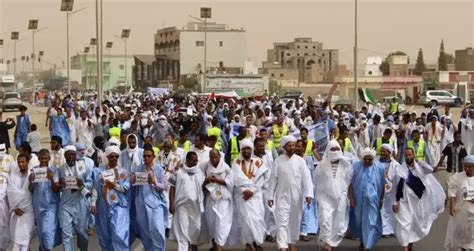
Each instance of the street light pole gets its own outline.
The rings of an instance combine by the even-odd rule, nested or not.
[[[358,59],[358,17],[357,19],[358,11],[358,2],[359,1],[355,0],[355,21],[354,48],[354,73],[355,93],[355,106],[356,112],[359,108],[358,85]]]
[[[70,74],[70,53],[69,36],[69,11],[70,10],[66,11],[67,27],[67,47],[67,76],[68,90],[68,94],[71,94]],[[72,10],[72,7],[71,8]]]
[[[12,32],[11,34],[11,38],[14,42],[14,56],[13,60],[14,66],[14,75],[16,78],[16,60],[17,62],[16,53],[16,45],[17,41],[19,38],[19,32]]]
[[[201,91],[204,91],[205,85],[206,87],[207,77],[207,19],[212,17],[212,9],[208,7],[201,7],[200,12],[200,17],[204,19],[204,66],[203,79],[204,77],[202,84]]]

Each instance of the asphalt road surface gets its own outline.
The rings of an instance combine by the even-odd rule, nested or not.
[[[433,225],[429,235],[419,242],[414,245],[414,250],[440,251],[444,250],[444,244],[449,214],[446,209],[443,214],[439,216]],[[45,126],[46,112],[46,108],[42,107],[29,106],[28,112],[30,115],[32,123],[36,123],[41,134],[43,147],[49,148],[49,134],[48,130]],[[389,251],[402,250],[396,238],[384,238],[379,240],[373,251]],[[310,236],[313,240],[309,242],[297,242],[297,250],[310,251],[322,250],[322,246],[318,246],[317,236]],[[359,243],[358,241],[345,239],[340,247],[333,249],[336,251],[342,251],[357,250]],[[89,250],[95,251],[100,249],[96,235],[89,238]],[[444,186],[447,176],[446,171],[441,171],[435,174],[435,175],[442,185]],[[453,113],[453,122],[457,125],[460,115],[460,108],[455,108],[450,111]],[[14,118],[19,112],[13,111],[3,113],[3,121],[7,118]],[[276,250],[277,248],[275,243],[264,243],[264,250]],[[419,114],[427,109],[418,106],[416,107],[407,107],[411,111],[415,111]],[[133,246],[133,251],[139,251],[144,250],[140,242],[136,241]],[[38,240],[36,237],[32,240],[31,247],[32,250],[37,250],[38,246]],[[167,246],[167,250],[176,250],[176,243],[168,241]],[[245,250],[244,246],[236,246],[234,247],[226,247],[225,250]],[[201,250],[209,250],[210,245],[205,245],[198,248]],[[10,139],[13,144],[13,136],[14,128],[10,132]],[[53,250],[63,250],[62,245]],[[444,113],[444,109],[439,109],[440,114]],[[11,154],[15,154],[14,149]]]

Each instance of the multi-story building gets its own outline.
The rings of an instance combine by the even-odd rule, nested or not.
[[[197,74],[203,73],[204,69],[204,58],[206,53],[206,67],[208,73],[236,72],[238,73],[242,70],[247,59],[246,34],[245,30],[241,29],[230,29],[228,25],[209,22],[205,24],[201,22],[189,22],[183,28],[169,27],[158,30],[155,35],[155,55],[157,59],[157,67],[159,75],[163,75],[158,79],[172,79],[178,82],[184,80],[186,75]]]
[[[293,42],[280,42],[274,43],[274,48],[267,51],[267,61],[263,63],[260,73],[270,75],[271,79],[282,80],[288,80],[300,82],[319,82],[324,81],[328,72],[336,70],[338,63],[338,50],[332,49],[323,49],[323,44],[319,42],[314,41],[310,38],[295,38]]]
[[[407,55],[393,55],[389,57],[389,75],[392,76],[408,76],[408,71],[409,59]]]
[[[133,55],[129,55],[126,57],[127,63],[125,68],[125,55],[108,55],[104,54],[103,61],[103,91],[112,89],[118,85],[128,83],[129,86],[132,81],[132,71],[134,64],[134,59]],[[81,84],[84,89],[96,89],[97,77],[97,70],[96,72],[97,63],[95,55],[87,54],[79,54],[71,57],[71,70],[81,70]]]
[[[456,50],[455,53],[455,70],[458,71],[469,71],[474,70],[474,51],[472,47],[467,47],[466,49],[460,50]]]

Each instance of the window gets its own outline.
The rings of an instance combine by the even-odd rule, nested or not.
[[[219,46],[222,47],[223,47],[223,41],[219,41]]]
[[[119,69],[121,70],[124,70],[125,68],[125,66],[123,65],[119,65]]]
[[[316,46],[313,46],[313,49],[316,49]]]
[[[305,49],[308,49],[308,46],[305,46]]]
[[[313,53],[313,56],[316,56],[316,53]]]
[[[288,56],[291,56],[291,54],[289,53],[285,54]]]
[[[297,46],[297,49],[301,48],[299,47],[301,46]]]
[[[284,77],[284,74],[282,73],[280,73],[280,77]]]
[[[300,53],[297,53],[297,56],[300,56]]]
[[[196,41],[196,47],[200,47],[204,46],[204,41]]]
[[[271,77],[274,77],[274,73],[271,73]]]
[[[303,54],[306,56],[308,56],[308,53]]]
[[[286,61],[287,64],[291,64],[291,61],[289,60]]]

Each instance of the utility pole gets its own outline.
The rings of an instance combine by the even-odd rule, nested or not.
[[[358,0],[355,0],[355,21],[354,48],[354,73],[355,93],[355,110],[357,111],[359,108],[358,99],[359,101],[358,88],[358,61]]]

